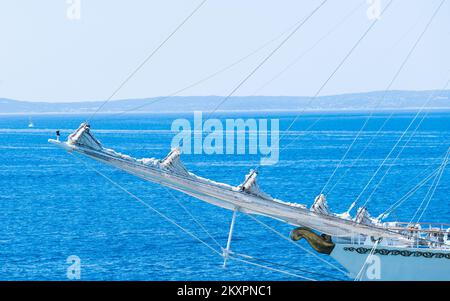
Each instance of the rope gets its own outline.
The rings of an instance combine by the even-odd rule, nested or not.
[[[391,87],[401,72],[411,56],[414,52],[417,46],[422,39],[437,14],[445,1],[446,0],[442,0],[439,5],[436,9],[427,23],[424,29],[421,33],[418,38],[415,42],[410,50],[392,79],[384,93],[383,100],[386,94],[386,93]],[[363,189],[363,190],[358,196],[354,202],[356,204],[363,194],[380,170],[393,151],[397,144],[396,144],[383,161],[376,171],[372,176],[369,181]],[[391,113],[389,117],[384,122],[382,126],[377,132],[376,137],[380,132],[389,119],[393,116],[394,113]]]
[[[303,52],[292,61],[284,68],[274,76],[258,88],[251,94],[255,95],[274,81],[300,61],[302,58],[310,52],[325,39],[335,31],[342,25],[352,16],[354,15],[356,11],[366,3],[366,1],[363,1],[357,5],[343,18],[335,25],[324,35],[319,39],[309,48]]]
[[[167,191],[165,192],[169,193],[172,197],[177,203],[191,218],[207,235],[208,237],[212,239],[215,244],[220,248],[223,249],[223,248],[216,238],[210,234],[210,233],[194,216],[181,202],[179,199],[171,190],[164,186],[161,186]]]
[[[445,158],[441,163],[437,171],[434,175],[433,181],[428,190],[426,194],[419,205],[409,223],[410,224],[411,224],[417,215],[428,196],[429,196],[432,189],[436,182],[436,180],[439,176],[439,174],[445,161]]]
[[[297,27],[276,49],[252,71],[236,88],[215,107],[213,111],[209,113],[209,116],[217,111],[218,108],[234,94],[236,90],[258,70],[287,40],[323,5],[327,1],[324,1],[301,23]],[[334,70],[324,83],[322,85],[313,97],[309,101],[309,105],[320,94],[323,89],[334,76],[337,72],[343,65],[354,51],[367,35],[378,21],[378,19],[375,19],[368,28],[353,46],[347,54]],[[293,125],[297,121],[300,116],[305,110],[298,114],[290,124],[286,130],[287,133]],[[384,14],[392,4],[393,0],[391,0],[381,13],[380,16]],[[288,145],[280,149],[280,153],[288,147],[294,142],[292,140]],[[311,126],[306,129],[306,131],[309,129],[319,121],[317,120]],[[280,137],[280,141],[283,139],[286,134],[284,134]],[[258,170],[261,164],[252,169]]]
[[[404,150],[406,146],[411,140],[424,120],[427,115],[425,114],[421,119],[409,137],[409,139],[404,143],[394,159],[391,164],[384,173],[380,180],[378,182],[366,201],[363,206],[366,206],[370,201],[372,197],[379,187],[382,182]],[[413,118],[408,126],[399,138],[394,146],[383,162],[382,165],[384,164],[401,141],[410,128],[416,120],[425,107],[429,104],[431,100],[435,97],[436,91],[430,94],[427,100]],[[450,82],[450,78],[446,83],[442,90],[446,89]]]
[[[220,106],[222,106],[239,88],[259,70],[277,51],[296,33],[325,3],[329,0],[323,0],[301,23],[297,25],[293,31],[284,39],[282,40],[280,44],[269,53],[243,80],[242,79],[239,83],[220,103],[208,114],[208,118],[218,110]]]
[[[360,281],[362,277],[362,273],[369,259],[370,258],[372,257],[380,240],[379,238],[374,244],[370,252],[366,258],[366,259],[363,264],[363,265],[354,280],[355,281]]]
[[[299,118],[305,111],[307,106],[309,106],[318,96],[326,86],[328,83],[335,75],[340,69],[363,40],[372,29],[378,21],[376,18],[352,47],[346,55],[323,83],[313,96],[311,97],[305,107],[301,112],[297,114],[293,120],[286,129],[284,134],[280,137],[279,141],[285,138],[285,137],[289,131]],[[297,135],[292,141],[279,150],[280,154],[285,150],[293,143],[298,139]],[[381,17],[387,11],[393,2],[393,0],[391,0],[386,6],[383,10],[380,15]],[[323,118],[323,115],[304,130],[307,131],[313,127],[317,122]],[[261,163],[252,169],[257,170],[261,165]]]
[[[180,225],[175,221],[164,214],[135,195],[103,173],[79,159],[72,153],[70,153],[75,159],[83,164],[87,169],[92,171],[96,173],[105,179],[117,188],[121,190],[127,194],[138,202],[154,212],[193,238],[221,257],[223,257],[223,254],[212,247],[207,243],[203,240],[190,231]],[[311,281],[316,281],[314,279],[296,274],[278,269],[258,264],[247,260],[236,258],[230,255],[229,259],[230,259],[245,263],[273,271],[287,275]],[[245,256],[248,258],[252,258],[251,256],[240,254],[240,256]],[[166,188],[173,197],[174,195]],[[213,238],[212,236],[209,237]]]
[[[170,33],[150,54],[135,68],[133,72],[130,73],[104,102],[98,107],[96,111],[94,111],[88,119],[88,121],[92,119],[123,87],[146,63],[162,48],[179,29],[199,10],[204,4],[207,0],[203,0],[200,4],[196,6],[194,10]]]
[[[328,191],[327,193],[330,194],[334,189],[351,169],[353,168],[357,161],[359,161],[362,156],[371,144],[374,139],[374,137],[371,139],[368,144],[367,142],[366,144],[362,151],[359,154],[356,159],[352,160],[352,163],[338,179]],[[419,125],[418,124],[417,129],[421,126],[420,125],[423,121],[427,115],[429,113],[426,113],[422,118]]]
[[[382,98],[378,102],[376,106],[377,108],[383,102],[388,92],[406,65],[417,46],[422,39],[429,27],[432,22],[442,6],[445,0],[442,0],[440,4],[434,12],[430,19],[423,30],[402,62],[400,66],[389,83],[383,94]],[[371,117],[373,116],[374,110],[373,110],[361,128],[336,167],[328,180],[323,188],[321,194],[334,176],[336,172],[341,165],[343,161],[347,156],[349,152],[362,132],[366,127]],[[371,182],[385,162],[397,145],[400,139],[385,159],[379,168],[370,180],[368,184]],[[381,131],[394,114],[394,112],[392,112],[377,132],[377,134],[373,137],[376,137]],[[355,201],[355,204],[368,186],[367,184],[362,192]],[[409,128],[403,133],[402,138],[403,136]]]
[[[300,20],[282,32],[253,51],[232,63],[221,69],[195,82],[165,96],[159,97],[149,102],[143,104],[115,114],[110,114],[113,116],[118,116],[134,111],[138,110],[142,108],[167,99],[183,92],[201,84],[232,68],[248,58],[259,52],[291,30],[296,26],[303,20]],[[322,41],[333,32],[341,25],[361,7],[365,2],[365,0],[359,4],[345,17],[326,34],[319,39],[314,45],[304,52],[282,71],[269,81],[263,85],[266,86],[295,64],[304,56],[315,48]],[[252,94],[255,95],[257,91],[262,89],[264,87],[260,87],[260,88]]]
[[[300,113],[296,115],[292,122],[290,123],[285,132],[289,131],[299,118],[301,114],[303,114],[306,109],[306,107],[314,101],[330,81],[340,69],[351,55],[372,29],[378,21],[380,19],[375,19],[363,34],[357,41],[329,76],[316,92],[310,99],[306,106]],[[288,147],[295,141],[299,138],[297,135],[291,142],[281,149],[280,148],[279,154],[283,151]],[[380,15],[380,17],[387,11],[393,2],[393,0],[391,0],[383,10]],[[315,120],[312,125],[311,125],[304,131],[307,131],[313,127],[319,121],[324,117],[322,116]],[[280,142],[284,138],[286,134],[283,134],[280,138]]]
[[[279,39],[289,31],[299,24],[302,20],[295,23],[270,40],[266,42],[251,52],[230,64],[225,67],[220,69],[217,71],[210,74],[195,82],[165,96],[159,97],[154,100],[121,112],[120,113],[112,114],[114,116],[126,114],[126,113],[140,109],[144,107],[164,100],[179,94],[204,82],[205,82],[230,69],[252,56],[264,49],[275,41]]]
[[[400,206],[410,197],[423,186],[436,174],[438,173],[439,169],[439,168],[435,170],[425,178],[406,193],[403,197],[398,200],[382,213],[382,214],[376,219],[381,220],[386,218]]]
[[[322,273],[315,272],[310,270],[307,270],[296,267],[289,266],[287,265],[278,263],[252,256],[244,254],[233,252],[232,255],[236,256],[240,256],[245,258],[250,259],[257,261],[259,261],[273,265],[278,266],[292,270],[319,276],[324,277],[328,277],[337,280],[342,281],[345,279],[340,278],[330,275]]]
[[[278,269],[263,265],[243,259],[238,258],[231,256],[230,255],[229,259],[245,263],[262,268],[273,271],[281,273],[287,275],[303,279],[311,281],[317,281],[314,279],[310,278],[296,274]]]
[[[76,158],[80,162],[88,169],[96,173],[105,179],[116,187],[124,192],[141,204],[157,214],[190,236],[194,239],[201,243],[209,249],[215,253],[222,257],[222,254],[200,238],[185,228],[180,225],[175,221],[147,203],[137,196],[129,191],[121,185],[116,182],[109,177],[93,167],[87,164],[83,161],[77,158],[74,154],[70,152],[70,154]]]
[[[447,165],[450,153],[450,149],[449,147],[442,163],[440,167],[440,169],[435,178],[432,185],[431,185],[429,190],[427,194],[421,204],[422,204],[428,196],[428,200],[418,219],[417,218],[417,223],[419,223],[423,215],[426,211],[432,199],[441,179],[446,166]],[[413,220],[415,216],[411,219],[411,221]],[[419,210],[421,206],[420,205],[418,210]],[[416,213],[418,212],[417,210]]]

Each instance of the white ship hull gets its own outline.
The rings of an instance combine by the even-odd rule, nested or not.
[[[373,255],[369,256],[373,246],[345,244],[337,244],[330,255],[336,260],[348,271],[351,278],[356,278],[359,274],[361,280],[402,281],[446,281],[450,280],[450,250],[446,249],[439,250],[435,250],[420,248],[402,248],[386,246],[378,246]]]

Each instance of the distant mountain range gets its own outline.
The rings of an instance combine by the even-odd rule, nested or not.
[[[450,90],[443,91],[390,91],[383,96],[384,92],[376,91],[377,92],[357,93],[318,97],[312,101],[310,97],[294,96],[247,96],[231,97],[221,105],[218,111],[331,111],[356,111],[379,110],[418,110],[432,95],[432,98],[426,107],[427,109],[442,110],[450,110]],[[159,97],[144,99],[131,99],[110,101],[101,109],[99,113],[116,113],[126,111],[132,113],[174,113],[198,111],[210,112],[225,98],[221,96],[175,96],[173,97]],[[56,113],[65,114],[94,112],[104,101],[74,102],[63,102],[57,103],[20,101],[0,98],[0,114],[27,114]]]

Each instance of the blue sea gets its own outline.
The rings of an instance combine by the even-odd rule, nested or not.
[[[28,116],[5,116],[0,116],[0,280],[68,280],[68,256],[75,255],[80,259],[80,280],[302,280],[297,277],[236,261],[230,261],[226,270],[222,266],[223,260],[206,247],[123,192],[85,166],[79,160],[101,171],[144,201],[216,248],[213,242],[164,188],[82,157],[76,158],[48,143],[46,139],[55,137],[55,131],[59,128],[63,140],[86,119],[87,115],[32,115],[35,128],[28,128]],[[280,155],[279,164],[262,167],[258,177],[261,188],[269,194],[282,200],[310,205],[324,185],[367,117],[366,113],[304,114],[287,134],[283,132],[295,116],[289,114],[271,113],[260,115],[248,113],[234,113],[220,118],[278,118],[283,136],[279,148],[287,147]],[[379,187],[368,205],[369,212],[376,217],[441,164],[450,142],[450,112],[433,112],[425,119],[397,160],[389,159],[379,174],[391,166],[391,170]],[[378,113],[373,116],[333,179],[343,178],[326,197],[333,212],[344,212],[355,199],[411,121],[415,113],[394,113],[379,135],[374,135],[391,113]],[[349,279],[330,266],[273,233],[246,216],[238,214],[231,247],[233,251],[259,258],[259,263],[317,280]],[[90,123],[95,135],[105,146],[136,157],[163,157],[169,152],[172,138],[171,123],[176,118],[192,118],[191,115],[136,114],[132,115],[99,115]],[[182,155],[183,161],[189,170],[201,176],[234,185],[240,184],[250,169],[259,163],[260,156],[247,154],[225,155]],[[172,192],[223,247],[226,243],[232,213],[176,192]],[[450,173],[447,169],[422,220],[449,223]],[[387,219],[410,220],[429,189],[427,184]],[[287,237],[294,227],[267,218],[259,218]],[[372,138],[374,139],[360,159],[353,163]],[[339,265],[326,255],[319,255],[323,259]],[[309,132],[303,130],[321,118]],[[298,242],[304,247],[313,250],[304,242]],[[403,141],[410,139],[409,132]],[[366,193],[359,204],[365,201]]]

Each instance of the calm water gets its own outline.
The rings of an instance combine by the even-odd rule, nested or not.
[[[63,140],[86,116],[34,116],[35,129],[27,129],[28,116],[0,116],[0,280],[65,280],[68,264],[65,259],[73,254],[81,258],[81,280],[297,280],[297,278],[232,261],[227,269],[222,269],[222,259],[208,249],[89,170],[67,153],[48,144],[46,139],[54,137],[55,129],[62,129]],[[268,193],[283,200],[310,204],[323,186],[364,120],[365,114],[332,115],[328,114],[308,134],[301,131],[317,119],[317,115],[305,115],[281,143],[281,147],[293,141],[285,152],[281,153],[278,165],[262,168],[259,178],[260,185]],[[396,162],[369,204],[369,211],[376,216],[397,200],[425,176],[427,169],[439,166],[449,145],[450,131],[450,113],[433,113],[424,122]],[[121,117],[101,116],[91,124],[97,137],[104,145],[137,157],[164,157],[169,150],[173,134],[170,130],[171,121],[180,116],[166,115],[134,115]],[[270,232],[245,216],[238,216],[232,247],[234,251],[296,268],[292,272],[320,280],[345,279],[342,275],[312,256]],[[363,156],[327,196],[332,211],[345,211],[362,189],[412,118],[413,114],[401,113],[390,120],[381,135],[377,136]],[[213,245],[211,241],[163,188],[84,158],[83,161],[99,169],[148,203]],[[260,161],[257,155],[186,155],[182,157],[188,168],[199,175],[235,185],[240,183],[250,168]],[[226,242],[231,213],[179,193],[173,192],[223,246]],[[447,199],[450,189],[450,174],[447,169],[423,220],[449,223],[450,204]],[[377,129],[386,119],[387,114],[379,114],[372,118],[367,129],[358,141],[334,179],[338,179],[374,135]],[[427,185],[400,208],[392,217],[409,221],[427,191]],[[262,219],[287,236],[292,227],[270,219]],[[269,115],[270,118],[280,118],[280,129],[286,128],[293,117],[286,115]],[[242,118],[255,117],[243,114]],[[331,261],[328,256],[320,256]]]

